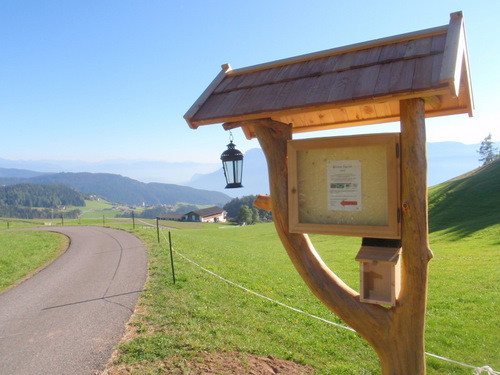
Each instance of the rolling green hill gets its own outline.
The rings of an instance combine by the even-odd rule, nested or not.
[[[67,186],[59,184],[31,184],[26,183],[0,187],[0,205],[11,205],[29,207],[34,207],[55,208],[62,205],[80,206],[81,207],[85,206],[84,200],[86,197],[81,193]]]
[[[492,225],[500,223],[500,160],[499,160],[429,189],[429,224],[431,232],[443,230],[455,232],[460,238]]]
[[[53,217],[61,206],[72,206],[81,207],[85,206],[85,195],[65,185],[59,184],[45,184],[24,183],[0,187],[0,216],[4,217],[25,218],[46,218]],[[80,213],[78,209],[72,211],[66,212],[67,217],[75,217]]]

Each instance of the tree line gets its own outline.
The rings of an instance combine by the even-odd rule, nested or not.
[[[223,209],[228,212],[228,217],[231,221],[236,222],[241,225],[244,224],[249,225],[264,221],[272,221],[272,212],[253,207],[253,203],[257,197],[256,195],[250,195],[239,198],[235,198],[223,206]],[[167,213],[181,213],[183,214],[200,209],[197,205],[181,204],[173,211],[167,210],[167,208],[162,206],[153,206],[145,209],[141,212],[134,213],[135,218],[142,218],[153,219],[158,217],[159,215]],[[128,218],[132,218],[132,211],[128,211],[116,217]]]
[[[67,186],[59,184],[36,184],[25,183],[0,187],[0,216],[30,219],[37,219],[35,218],[48,219],[61,216],[60,207],[70,206],[85,207],[85,195]],[[71,211],[64,211],[64,216],[68,218],[76,218],[79,214],[81,210],[76,209]]]
[[[250,195],[239,198],[235,198],[230,201],[222,208],[228,212],[228,216],[231,220],[236,221],[239,225],[246,224],[248,225],[257,223],[263,221],[272,221],[272,212],[253,207],[253,203],[257,197],[257,195]]]

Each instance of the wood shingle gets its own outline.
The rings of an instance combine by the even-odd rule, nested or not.
[[[426,101],[426,117],[465,113],[472,115],[473,102],[469,74],[466,40],[462,12],[452,13],[449,25],[377,40],[234,70],[227,64],[223,66],[223,70],[186,114],[185,118],[192,129],[205,124],[242,122],[265,118],[292,124],[294,132],[317,130],[395,121],[399,120],[399,100],[422,96]],[[254,137],[250,121],[244,128],[247,137]]]

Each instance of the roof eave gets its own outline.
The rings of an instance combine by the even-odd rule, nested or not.
[[[197,129],[199,125],[192,121],[192,118],[203,105],[217,87],[231,70],[230,64],[225,64],[221,66],[222,69],[211,83],[189,109],[183,117],[187,122],[190,128]]]
[[[341,108],[366,104],[398,100],[421,97],[424,98],[426,97],[449,93],[448,85],[444,84],[438,88],[434,88],[430,90],[396,93],[389,95],[367,97],[360,99],[325,103],[320,105],[316,104],[305,106],[286,108],[274,110],[270,110],[263,112],[256,112],[227,116],[206,118],[198,120],[191,119],[195,127],[206,125],[230,122],[244,121],[285,116],[293,114],[337,108]]]
[[[450,14],[450,23],[449,23],[440,75],[440,82],[449,84],[451,95],[457,98],[460,94],[460,86],[462,75],[464,72],[468,81],[466,85],[468,93],[471,108],[470,115],[472,115],[473,102],[472,97],[472,92],[470,82],[470,77],[465,29],[463,13],[461,11]],[[464,65],[465,69],[461,69]]]

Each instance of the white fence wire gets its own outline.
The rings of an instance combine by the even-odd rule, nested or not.
[[[299,309],[292,307],[263,295],[249,289],[225,278],[209,270],[180,253],[172,247],[173,251],[181,257],[206,272],[214,276],[227,283],[254,295],[299,313],[324,322],[352,332],[357,332],[350,327],[336,323],[303,311]],[[463,363],[430,353],[425,352],[425,355],[461,366],[470,368],[474,370],[476,375],[484,373],[491,375],[500,375],[500,372],[494,370],[489,366],[485,366],[479,367]],[[163,231],[161,231],[164,239],[168,241]]]

